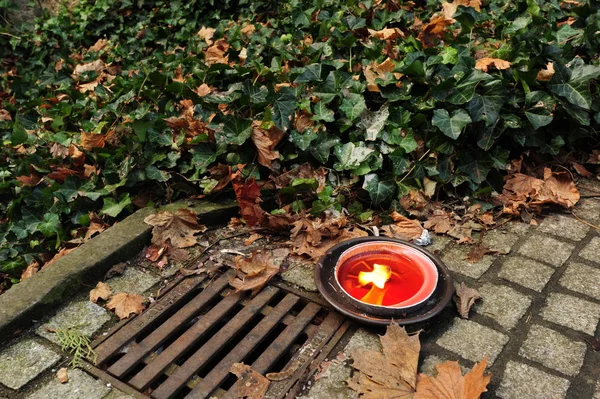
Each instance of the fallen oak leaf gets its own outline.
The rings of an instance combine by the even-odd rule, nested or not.
[[[162,211],[157,214],[148,215],[144,220],[145,223],[153,226],[152,235],[152,244],[160,246],[170,240],[171,245],[178,248],[183,248],[195,245],[197,241],[193,234],[206,231],[206,226],[197,224],[197,215],[192,211],[181,207],[175,214],[168,211]]]
[[[254,370],[249,366],[242,363],[234,363],[229,371],[238,377],[238,383],[236,383],[237,389],[237,395],[238,399],[260,399],[264,398],[271,381]]]
[[[470,310],[477,300],[482,298],[479,292],[475,289],[469,287],[464,284],[462,281],[456,290],[456,295],[454,299],[457,307],[458,311],[462,319],[468,319]]]
[[[141,314],[145,308],[144,303],[144,298],[138,294],[118,293],[113,296],[106,306],[110,310],[114,310],[115,313],[119,318],[121,320],[128,318],[132,314]]]
[[[436,365],[437,376],[433,377],[423,374],[419,374],[417,385],[417,390],[413,399],[479,399],[482,393],[486,392],[491,378],[490,374],[484,375],[487,364],[486,358],[481,361],[476,364],[470,372],[463,376],[458,362],[447,362]]]
[[[95,288],[90,291],[89,296],[90,301],[94,303],[97,303],[99,299],[107,300],[111,297],[112,292],[110,288],[106,283],[102,282],[98,282]]]

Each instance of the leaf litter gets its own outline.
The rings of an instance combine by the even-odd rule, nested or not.
[[[417,373],[420,348],[419,333],[409,336],[404,327],[400,327],[396,323],[392,323],[387,327],[386,334],[380,337],[382,352],[374,351],[361,348],[355,349],[352,354],[354,362],[352,366],[356,371],[352,377],[347,381],[349,386],[359,394],[362,399],[381,399],[385,398],[408,399],[478,399],[482,393],[487,391],[487,386],[491,378],[489,374],[484,374],[487,363],[485,359],[475,365],[471,371],[463,376],[459,366],[457,362],[447,362],[436,365],[438,374],[434,377]]]

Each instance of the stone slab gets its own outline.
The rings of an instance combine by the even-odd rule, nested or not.
[[[576,241],[582,240],[587,234],[590,228],[590,227],[579,221],[572,216],[558,215],[550,215],[545,218],[539,226],[538,231],[546,233]]]
[[[544,319],[553,323],[567,327],[593,336],[600,319],[600,305],[592,302],[568,295],[556,293],[553,293],[548,296],[546,306],[542,309],[541,314]]]
[[[57,378],[52,378],[44,385],[39,389],[25,398],[30,399],[102,399],[110,392],[110,388],[103,382],[95,379],[86,373],[79,369],[70,369],[68,372],[69,381],[63,384],[59,382]]]
[[[308,291],[315,292],[318,290],[314,280],[314,264],[307,264],[306,262],[297,260],[290,260],[288,269],[280,274],[280,277],[285,281],[291,284],[295,285]]]
[[[583,363],[586,351],[586,344],[582,342],[573,340],[551,329],[537,325],[532,325],[525,341],[519,350],[519,355],[570,376],[576,376],[579,372]]]
[[[583,249],[578,255],[583,258],[596,263],[600,263],[600,237],[594,237]]]
[[[491,367],[505,345],[509,341],[509,337],[499,332],[469,320],[456,319],[453,324],[436,342],[441,347],[459,355],[466,359],[477,362],[486,357]]]
[[[512,361],[508,361],[500,386],[496,393],[497,396],[503,399],[564,399],[570,384],[568,380],[548,374],[540,370],[522,363]]]
[[[351,357],[352,352],[356,349],[363,349],[381,352],[382,348],[380,339],[379,335],[373,332],[367,330],[363,328],[359,328],[353,335],[344,349],[345,356]]]
[[[12,389],[19,389],[43,372],[58,363],[62,356],[46,346],[32,339],[25,339],[14,344],[6,348],[0,352],[0,383]]]
[[[530,236],[520,248],[519,247],[518,253],[549,264],[555,267],[559,267],[570,257],[573,250],[575,248],[573,244],[568,243],[549,237],[535,234]]]
[[[113,293],[121,293],[123,292],[128,293],[143,294],[160,281],[160,278],[148,272],[135,267],[130,266],[126,267],[122,275],[107,280],[106,282],[110,287]]]
[[[510,253],[513,246],[519,240],[520,236],[509,231],[505,230],[496,229],[489,232],[485,235],[481,243],[492,251],[496,251],[501,254],[506,254]]]
[[[467,261],[467,255],[470,251],[470,247],[457,245],[449,245],[443,252],[442,260],[448,267],[452,271],[476,279],[480,278],[488,269],[491,265],[494,259],[491,255],[485,255],[478,261],[474,263]]]
[[[541,292],[548,282],[555,271],[553,268],[533,260],[519,256],[513,256],[505,259],[503,264],[499,273],[499,277],[536,291]]]
[[[453,240],[447,237],[439,235],[432,234],[432,240],[431,244],[423,248],[429,252],[435,255],[440,256],[443,252],[447,245]]]
[[[479,289],[482,299],[476,303],[474,309],[476,313],[490,317],[496,321],[503,327],[507,329],[511,329],[515,327],[520,319],[521,319],[531,304],[531,298],[509,287],[500,285],[486,284]]]
[[[73,295],[82,285],[93,286],[112,265],[136,255],[150,240],[151,227],[143,222],[145,217],[158,210],[150,208],[143,208],[90,240],[75,250],[54,262],[53,267],[42,269],[32,277],[12,287],[0,297],[0,339],[10,337],[15,329],[26,326]],[[225,214],[231,213],[238,208],[236,201],[229,201],[221,203],[199,202],[186,201],[169,205],[163,209],[175,210],[182,207],[187,207],[197,212],[203,221],[207,222]]]
[[[582,219],[591,223],[596,223],[600,221],[600,201],[596,198],[585,198],[580,200],[577,204],[574,209],[575,214]]]
[[[569,263],[563,275],[560,280],[561,285],[571,290],[599,300],[600,300],[600,269],[595,268],[579,263]]]
[[[76,329],[81,333],[89,337],[93,335],[99,330],[112,318],[106,309],[85,299],[81,299],[70,303],[62,308],[52,317],[45,323],[36,330],[37,334],[55,343],[59,343],[55,334],[47,330],[49,329],[53,330]]]

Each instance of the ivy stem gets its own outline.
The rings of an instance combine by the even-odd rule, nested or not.
[[[402,178],[398,183],[399,184],[403,182],[412,172],[415,168],[417,163],[421,161],[426,156],[430,153],[431,149],[428,149],[415,163],[411,168]]]

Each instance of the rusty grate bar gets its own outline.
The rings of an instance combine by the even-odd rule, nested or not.
[[[337,334],[344,319],[339,315],[308,299],[297,292],[291,292],[283,286],[268,286],[252,299],[247,293],[236,293],[227,285],[232,272],[227,272],[210,283],[196,276],[185,279],[156,301],[147,311],[115,331],[95,348],[99,356],[97,367],[90,366],[100,378],[118,381],[140,395],[157,399],[180,398],[237,398],[236,378],[228,372],[234,362],[245,362],[262,374],[287,370],[292,377],[272,384],[266,397],[280,399],[308,373],[316,356],[330,351],[342,334]]]

